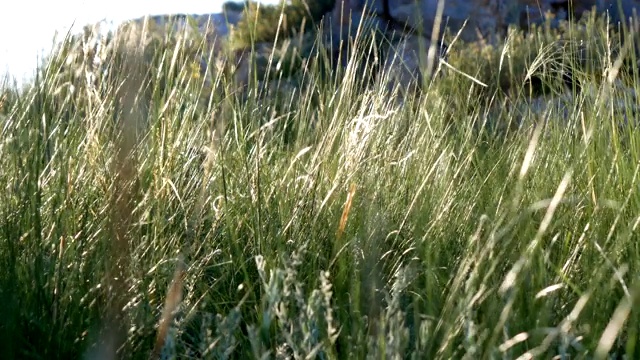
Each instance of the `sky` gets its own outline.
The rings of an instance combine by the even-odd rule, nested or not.
[[[59,32],[61,37],[70,29],[74,31],[81,30],[84,25],[98,22],[102,20],[112,21],[116,24],[125,20],[141,17],[145,15],[181,13],[191,14],[212,13],[220,12],[224,0],[110,0],[106,1],[86,0],[18,0],[11,2],[11,6],[5,6],[0,14],[0,78],[7,73],[20,83],[31,77],[38,63],[38,57],[52,48],[55,32]],[[276,3],[278,0],[260,0],[264,3]]]

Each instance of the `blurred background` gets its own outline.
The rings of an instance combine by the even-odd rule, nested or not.
[[[13,2],[0,13],[0,81],[8,76],[11,82],[16,81],[18,86],[32,77],[42,55],[50,52],[55,39],[62,40],[68,31],[78,32],[87,24],[103,22],[107,25],[102,27],[106,30],[116,27],[121,22],[147,15],[172,14],[176,13],[189,14],[205,14],[221,12],[225,0],[117,0],[103,1],[59,0],[55,1],[39,0],[21,0]],[[267,4],[277,3],[279,0],[260,0],[259,2]]]

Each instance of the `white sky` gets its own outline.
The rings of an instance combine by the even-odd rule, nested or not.
[[[6,73],[20,81],[31,76],[37,64],[39,54],[51,49],[55,31],[59,31],[61,37],[76,22],[74,29],[81,29],[84,25],[104,20],[118,22],[143,16],[149,14],[162,14],[181,13],[192,14],[220,12],[224,0],[109,0],[105,1],[87,0],[15,0],[4,6],[0,15],[0,79]],[[265,3],[277,3],[277,0],[260,0]]]

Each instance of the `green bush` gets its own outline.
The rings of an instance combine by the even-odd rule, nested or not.
[[[282,40],[307,31],[313,31],[324,14],[333,8],[335,0],[295,0],[277,5],[265,5],[252,2],[245,9],[242,19],[233,32],[232,41],[233,47],[238,48],[250,47],[252,43],[272,42],[276,40],[276,34]]]

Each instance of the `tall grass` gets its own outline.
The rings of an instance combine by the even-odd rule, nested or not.
[[[592,61],[602,66],[592,71],[574,71],[573,76],[586,90],[541,109],[530,104],[530,86],[514,72],[501,72],[511,82],[507,91],[498,75],[482,79],[491,89],[479,89],[469,77],[481,77],[479,57],[464,58],[453,64],[470,76],[450,71],[435,80],[418,96],[395,101],[382,82],[364,86],[361,80],[373,77],[370,68],[349,67],[329,81],[318,76],[322,65],[312,65],[301,74],[301,85],[284,87],[278,96],[264,96],[253,83],[241,99],[224,72],[210,74],[221,87],[212,95],[206,92],[205,78],[194,78],[179,46],[154,54],[151,67],[137,67],[136,57],[116,57],[96,82],[81,82],[61,71],[69,54],[62,51],[50,59],[30,88],[0,97],[0,186],[0,319],[0,346],[4,358],[148,358],[153,350],[175,358],[320,358],[494,359],[639,357],[640,248],[638,244],[640,140],[632,122],[637,99],[593,74],[613,68],[616,52],[603,51]],[[549,70],[574,60],[570,47],[563,47],[551,57],[542,50],[536,58],[536,74],[554,89],[563,75]],[[518,58],[516,45],[494,49],[498,61]],[[544,50],[548,37],[527,37],[522,46]],[[638,73],[632,71],[618,78],[635,87]]]

